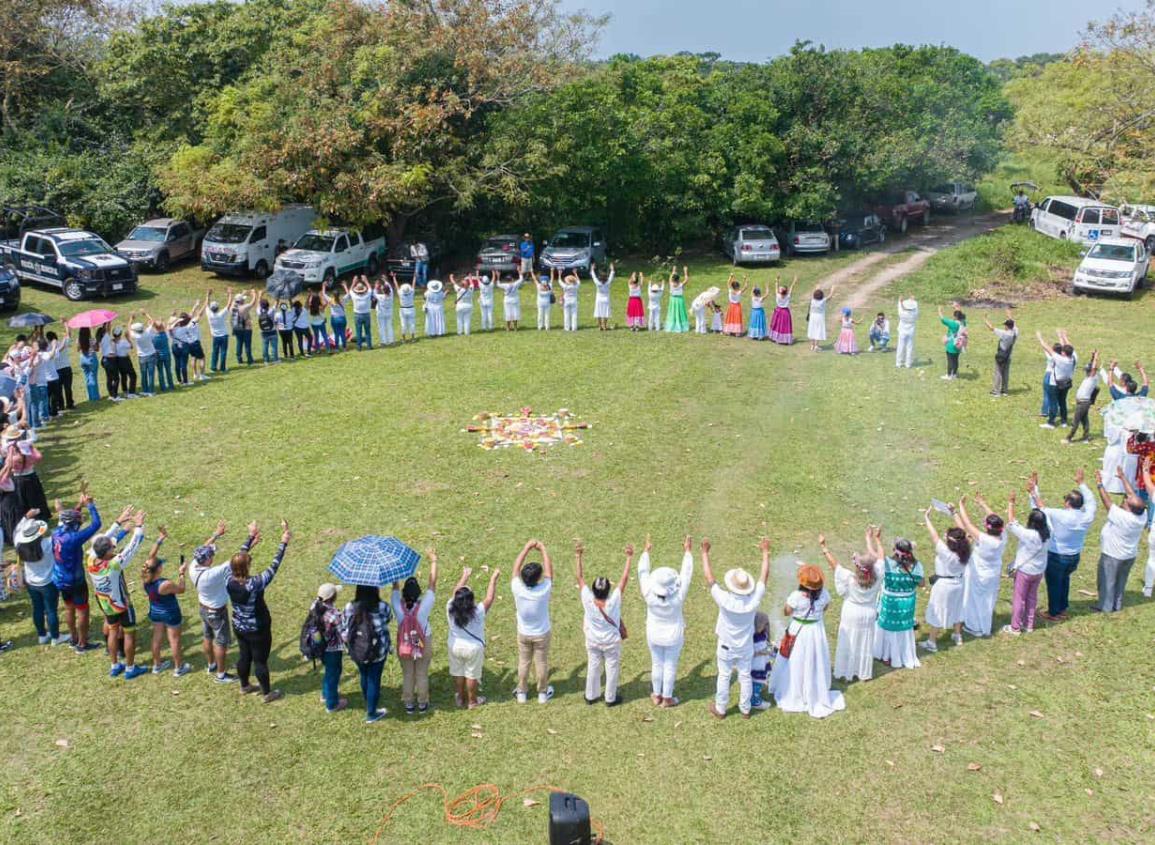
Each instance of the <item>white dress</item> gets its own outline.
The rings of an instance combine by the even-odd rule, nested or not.
[[[1000,590],[1003,564],[1003,554],[1008,537],[1005,531],[1001,536],[996,537],[983,533],[975,544],[964,577],[964,628],[974,636],[990,636],[994,611]]]
[[[503,306],[504,316],[504,321],[509,322],[520,321],[521,315],[520,290],[523,283],[521,280],[507,283],[498,283],[504,294]]]
[[[938,577],[931,589],[931,593],[925,612],[925,618],[928,625],[935,628],[944,629],[951,628],[963,619],[964,597],[964,589],[963,578],[966,568],[957,555],[941,541],[936,546],[935,573]]]
[[[610,291],[613,280],[613,274],[604,282],[594,279],[596,291],[595,296],[595,304],[594,315],[595,319],[609,319],[611,316],[611,304]]]
[[[790,658],[777,657],[768,684],[770,693],[780,709],[786,712],[805,712],[816,718],[823,718],[846,708],[842,693],[830,690],[831,668],[829,647],[823,621],[823,612],[830,602],[830,594],[824,589],[812,603],[808,594],[798,590],[791,593],[786,602],[794,610],[787,630],[797,634]]]
[[[844,599],[840,620],[834,665],[834,677],[850,681],[856,676],[862,680],[870,680],[873,675],[873,654],[878,612],[877,608],[878,598],[882,586],[883,570],[882,562],[877,562],[874,568],[874,579],[869,587],[862,586],[855,571],[839,566],[835,569],[834,578],[836,593]]]
[[[445,291],[430,291],[426,290],[424,305],[425,315],[425,329],[426,335],[432,337],[445,335],[444,301],[445,297]]]
[[[1138,475],[1138,455],[1128,454],[1126,448],[1130,435],[1130,431],[1111,425],[1105,425],[1104,433],[1107,443],[1103,453],[1102,470],[1104,485],[1108,492],[1114,494],[1121,494],[1125,491],[1122,482],[1117,476],[1116,469],[1122,465],[1126,477],[1133,480]]]
[[[826,328],[826,299],[817,300],[812,298],[810,302],[807,330],[807,336],[809,340],[818,341],[823,341],[827,339]]]

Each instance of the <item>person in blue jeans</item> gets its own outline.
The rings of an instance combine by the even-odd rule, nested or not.
[[[347,324],[346,309],[338,296],[329,294],[326,286],[322,286],[322,295],[326,300],[330,310],[330,321],[333,335],[334,349],[343,350],[347,348],[346,338]]]
[[[252,308],[257,299],[254,291],[249,294],[238,294],[234,299],[234,304],[232,310],[232,322],[233,334],[236,344],[236,361],[238,365],[245,363],[251,366],[255,363],[252,352]]]
[[[88,401],[98,401],[100,397],[98,377],[100,365],[92,339],[91,328],[80,328],[78,335],[79,360],[85,383]]]
[[[421,287],[426,286],[428,279],[429,253],[427,245],[423,242],[417,241],[410,245],[410,255],[414,262],[414,285]]]
[[[261,334],[262,348],[262,360],[265,365],[279,363],[278,334],[276,328],[274,313],[271,309],[270,304],[267,299],[260,299],[257,322]]]
[[[37,633],[39,643],[57,645],[69,642],[70,636],[60,637],[58,608],[59,592],[53,582],[54,557],[47,523],[38,519],[39,509],[30,509],[16,526],[13,543],[18,558],[23,565],[24,582],[32,605],[32,620]]]
[[[1085,483],[1085,471],[1080,468],[1074,477],[1078,488],[1067,493],[1063,508],[1047,508],[1039,492],[1037,471],[1031,474],[1028,485],[1033,507],[1044,511],[1050,531],[1047,548],[1047,561],[1044,575],[1048,596],[1048,611],[1042,615],[1049,621],[1066,620],[1069,603],[1070,578],[1078,567],[1088,531],[1095,519],[1097,507],[1093,492]]]
[[[324,583],[319,586],[316,600],[311,610],[315,625],[325,642],[326,646],[322,659],[324,674],[322,684],[322,696],[328,713],[337,712],[345,709],[348,703],[346,698],[339,696],[339,684],[342,673],[343,663],[344,645],[341,634],[342,622],[342,613],[335,605],[335,599],[340,587],[331,583]]]
[[[174,389],[170,336],[166,324],[161,321],[154,321],[153,324],[156,334],[153,339],[154,346],[156,353],[156,366],[157,386],[161,392],[167,392]]]
[[[374,723],[385,717],[387,710],[379,706],[381,678],[385,661],[391,649],[389,627],[392,615],[389,605],[381,601],[378,587],[357,585],[353,602],[345,606],[342,622],[342,636],[350,657],[358,667],[362,692],[365,699],[366,723]],[[362,635],[366,627],[371,625],[376,635],[376,650],[367,650],[371,646]]]

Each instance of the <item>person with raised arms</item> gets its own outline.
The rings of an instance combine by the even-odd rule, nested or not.
[[[621,621],[621,610],[623,593],[627,585],[635,551],[632,544],[627,545],[625,551],[626,560],[620,580],[614,585],[605,577],[594,578],[592,586],[586,584],[584,566],[584,545],[578,540],[575,549],[577,582],[580,590],[580,598],[583,608],[583,629],[588,659],[585,698],[587,704],[595,704],[601,696],[601,668],[605,667],[605,704],[610,708],[622,703],[623,699],[619,694],[619,685],[624,626]]]
[[[680,572],[668,567],[659,567],[651,572],[650,552],[653,546],[648,539],[638,564],[638,573],[640,590],[647,607],[646,633],[652,664],[651,668],[652,702],[657,706],[668,708],[677,706],[680,702],[674,695],[679,659],[684,644],[685,624],[683,609],[693,575],[692,537],[686,535],[683,546],[683,558]]]
[[[503,315],[507,331],[516,331],[521,317],[521,309],[520,290],[525,281],[524,275],[519,274],[516,280],[505,282],[499,281],[495,284],[503,291]]]
[[[970,518],[966,506],[966,496],[961,497],[958,507],[953,512],[956,526],[964,530],[970,538],[973,546],[971,563],[967,567],[964,583],[964,607],[963,616],[964,630],[974,637],[987,637],[991,635],[994,611],[1002,579],[1003,555],[1007,541],[1004,520],[989,507],[981,494],[976,494],[975,500],[986,513],[981,530]]]
[[[596,266],[591,263],[589,272],[596,289],[594,315],[600,330],[606,332],[609,328],[609,321],[611,317],[611,287],[615,277],[615,267],[613,263],[610,264],[608,276],[603,280],[598,277]]]
[[[831,690],[831,673],[830,652],[824,622],[824,612],[830,602],[830,596],[824,586],[824,575],[819,567],[803,563],[798,570],[798,588],[789,594],[783,611],[789,620],[769,681],[769,688],[779,709],[785,712],[804,712],[815,718],[824,718],[846,708],[842,692]]]
[[[66,621],[74,650],[81,654],[99,647],[89,642],[89,594],[84,567],[84,546],[102,529],[102,521],[94,501],[83,486],[77,508],[59,509],[58,524],[52,535],[53,567],[52,580],[64,604]],[[85,509],[90,520],[88,527],[82,527]],[[127,508],[120,516],[121,521],[127,520],[130,512]]]
[[[563,330],[569,332],[574,332],[578,330],[580,278],[575,272],[564,276],[559,269],[551,272],[556,273],[556,278],[562,290],[563,318]]]
[[[438,557],[435,549],[428,549],[430,567],[426,589],[424,593],[415,575],[407,578],[403,584],[394,583],[391,595],[391,608],[398,625],[397,634],[397,652],[402,671],[402,702],[408,715],[427,713],[430,705],[429,688],[429,673],[432,651],[430,618],[435,601],[435,593],[438,575]]]
[[[1097,491],[1106,513],[1106,521],[1101,530],[1100,543],[1100,555],[1097,580],[1099,603],[1091,608],[1093,612],[1113,613],[1122,609],[1125,587],[1137,554],[1143,532],[1147,525],[1147,505],[1138,494],[1121,467],[1116,470],[1124,488],[1124,506],[1116,505],[1104,485],[1101,472],[1097,472]],[[1150,456],[1144,459],[1144,472],[1150,472]]]
[[[227,584],[231,576],[231,561],[214,565],[218,541],[227,533],[227,523],[222,519],[211,536],[193,551],[193,564],[190,571],[190,579],[197,593],[199,614],[202,624],[202,644],[206,662],[206,670],[216,682],[224,684],[234,682],[237,677],[227,672],[227,655],[231,640],[229,617]],[[250,534],[256,526],[250,525]]]
[[[87,566],[94,593],[104,614],[107,637],[107,650],[111,665],[109,676],[113,678],[122,675],[128,681],[147,673],[146,667],[135,665],[137,617],[128,591],[125,570],[143,542],[145,513],[141,510],[126,509],[127,518],[118,519],[108,531],[95,537],[92,544]],[[125,523],[133,527],[130,539],[123,549],[118,551],[118,545],[128,533]],[[125,660],[122,664],[119,656],[122,646]]]
[[[549,609],[553,579],[552,560],[545,546],[539,540],[531,539],[525,545],[515,560],[510,588],[515,600],[517,623],[518,663],[518,680],[515,696],[518,703],[523,704],[527,699],[529,670],[532,664],[535,671],[539,705],[547,702],[554,696],[554,689],[549,683],[549,654],[551,639],[551,625]],[[527,562],[527,558],[534,549],[540,552],[543,562]]]
[[[874,641],[874,657],[895,669],[920,668],[915,641],[917,589],[924,585],[924,573],[922,565],[915,557],[911,541],[902,537],[895,541],[891,555],[884,555],[881,527],[875,526],[868,536],[868,550],[883,561],[883,580],[878,609],[878,621]]]
[[[501,570],[495,567],[490,575],[486,594],[481,604],[477,604],[474,594],[468,584],[473,569],[466,566],[447,605],[447,646],[450,676],[454,678],[456,689],[455,700],[458,707],[465,707],[472,710],[486,703],[486,699],[477,693],[483,672],[486,640],[485,629],[486,616],[496,597],[496,585]]]
[[[929,630],[928,638],[918,645],[929,652],[937,652],[937,640],[946,629],[953,629],[952,638],[954,645],[961,646],[963,642],[962,636],[965,590],[963,580],[971,555],[971,545],[964,530],[956,526],[948,529],[944,539],[936,529],[931,519],[932,508],[927,508],[924,514],[924,521],[935,549],[935,574],[931,580],[931,594],[925,610],[925,617]]]
[[[852,556],[852,569],[841,565],[827,547],[825,536],[820,534],[818,538],[820,548],[833,574],[837,594],[844,598],[840,617],[833,673],[835,678],[851,681],[856,677],[863,681],[871,680],[873,676],[874,642],[878,616],[878,599],[883,577],[884,565],[873,549],[873,527],[868,527],[866,534],[867,553],[861,555],[855,552]]]
[[[495,292],[493,279],[488,275],[481,275],[477,282],[478,288],[478,298],[481,311],[481,330],[491,332],[494,328],[494,302]]]
[[[710,559],[711,544],[708,538],[703,539],[701,545],[703,575],[711,595],[719,610],[715,628],[717,639],[716,655],[718,675],[714,700],[708,706],[709,712],[718,719],[724,718],[729,704],[731,675],[737,672],[739,687],[739,711],[743,719],[750,719],[753,688],[751,671],[753,662],[755,616],[764,597],[769,574],[770,562],[768,538],[762,537],[759,544],[762,559],[760,575],[757,581],[744,568],[733,568],[727,571],[723,579],[725,589],[716,581]]]
[[[250,525],[248,537],[241,547],[241,551],[233,555],[230,561],[231,575],[226,586],[232,606],[232,620],[239,647],[237,670],[242,694],[261,692],[264,703],[271,703],[284,697],[280,690],[271,689],[268,663],[272,644],[271,619],[264,595],[279,570],[292,535],[286,521],[282,518],[280,542],[270,566],[259,574],[251,575],[252,549],[260,543],[261,535],[256,521]],[[250,671],[255,675],[259,686],[250,685]]]
[[[1081,467],[1075,474],[1076,489],[1066,494],[1062,508],[1048,508],[1042,498],[1038,486],[1038,472],[1032,472],[1029,478],[1027,489],[1034,507],[1044,511],[1050,533],[1044,579],[1047,587],[1049,609],[1042,617],[1050,622],[1066,620],[1069,603],[1070,579],[1078,567],[1088,531],[1096,516],[1097,505],[1091,490],[1085,483],[1085,472]]]

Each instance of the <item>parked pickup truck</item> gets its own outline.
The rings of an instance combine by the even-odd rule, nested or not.
[[[283,253],[276,259],[275,270],[290,270],[301,274],[307,284],[318,285],[325,283],[332,285],[340,277],[346,274],[363,271],[370,276],[376,276],[386,253],[386,246],[383,232],[367,230],[363,232],[353,229],[313,230],[307,232],[287,251]]]
[[[62,227],[27,230],[16,240],[0,241],[0,260],[11,269],[21,284],[33,282],[60,288],[67,299],[77,301],[93,296],[105,296],[135,292],[138,285],[137,271],[129,260],[116,254],[111,246],[91,232]]]
[[[116,252],[131,261],[134,265],[146,267],[164,273],[173,262],[198,255],[204,231],[194,228],[186,221],[167,218],[157,218],[137,225],[125,239],[116,244]]]
[[[1121,232],[1122,237],[1133,238],[1143,242],[1149,254],[1155,250],[1155,206],[1149,205],[1123,205],[1118,209],[1122,219]]]
[[[902,233],[906,233],[910,223],[925,225],[929,224],[931,211],[931,203],[913,191],[901,191],[889,202],[880,204],[875,207],[875,211],[889,229],[897,230]]]

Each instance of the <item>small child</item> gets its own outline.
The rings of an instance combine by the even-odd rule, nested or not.
[[[665,285],[664,281],[659,283],[651,283],[649,286],[648,309],[648,322],[647,327],[648,331],[658,332],[662,329],[661,313],[662,301]]]
[[[537,330],[550,331],[550,320],[553,297],[552,281],[549,276],[542,274],[539,279],[537,286]]]
[[[634,332],[640,331],[646,323],[646,313],[642,298],[642,280],[638,274],[631,274],[628,285],[627,326]]]
[[[751,668],[751,674],[753,686],[751,705],[752,709],[767,710],[771,705],[770,701],[764,699],[762,694],[767,682],[769,666],[772,658],[773,647],[769,642],[770,630],[770,624],[768,615],[760,611],[755,614],[755,624],[753,637],[754,653]]]
[[[748,328],[748,337],[753,340],[768,340],[768,335],[763,296],[760,288],[756,287],[752,290],[751,310]]]
[[[852,318],[852,308],[843,306],[841,321],[841,330],[834,349],[838,354],[851,355],[858,355],[858,350],[854,327],[858,322]]]
[[[890,324],[888,319],[883,312],[879,312],[871,326],[869,331],[870,351],[880,351],[884,352],[888,351],[888,345],[891,338]]]
[[[711,329],[711,333],[723,333],[723,315],[721,306],[715,301],[711,301],[708,306],[713,313]]]

